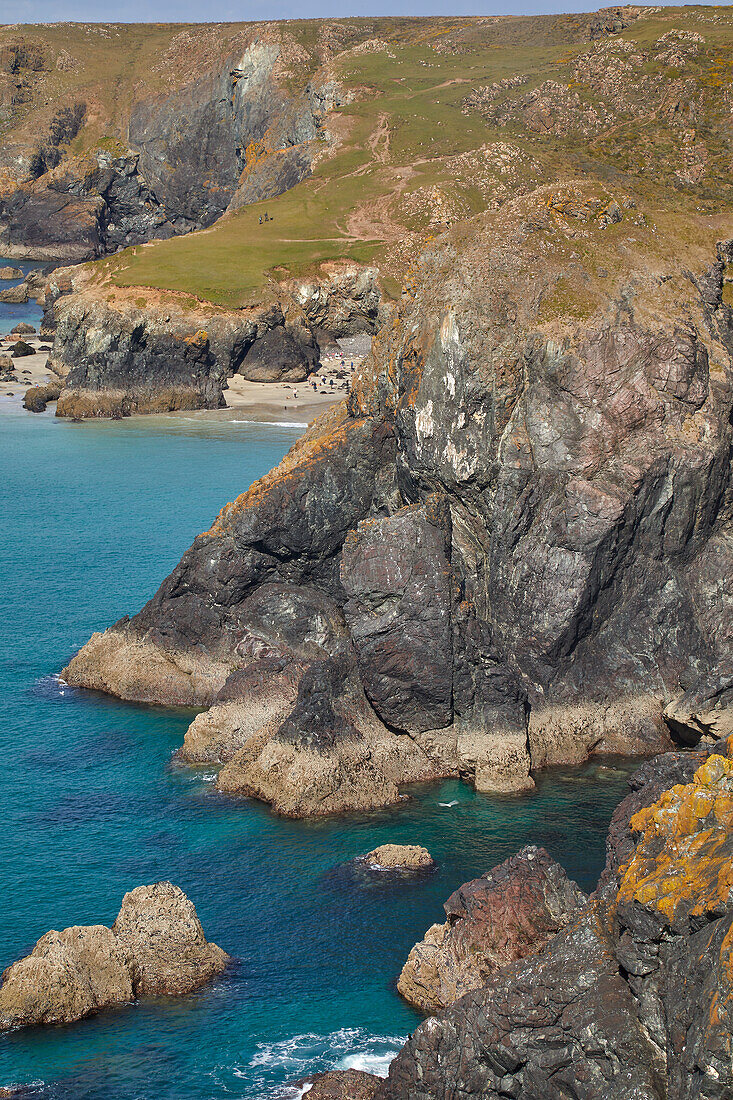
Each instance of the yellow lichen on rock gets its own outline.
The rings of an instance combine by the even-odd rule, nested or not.
[[[713,754],[696,772],[692,783],[671,788],[651,807],[641,810],[631,819],[632,830],[641,835],[634,855],[625,868],[617,899],[618,904],[634,902],[654,911],[671,926],[720,912],[729,900],[733,891],[733,760]]]

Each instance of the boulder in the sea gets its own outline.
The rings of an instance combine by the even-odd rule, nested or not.
[[[371,868],[381,870],[400,870],[411,871],[428,869],[434,867],[434,861],[427,849],[418,845],[409,845],[386,843],[374,849],[365,855],[363,859]]]
[[[29,291],[28,286],[24,283],[20,283],[15,286],[9,287],[0,291],[0,302],[8,304],[24,304],[28,302],[29,298]]]
[[[9,266],[7,266],[0,269],[0,279],[5,281],[10,280],[23,279],[23,274],[21,268],[16,268]]]
[[[302,1094],[310,1100],[374,1100],[379,1086],[383,1083],[380,1077],[355,1069],[336,1070],[314,1075],[298,1082],[298,1088],[307,1090]]]
[[[27,335],[32,335],[36,334],[36,329],[32,324],[25,322],[20,322],[12,327],[11,334],[24,336]]]
[[[153,885],[139,887],[126,894],[112,930],[118,939],[133,955],[137,969],[137,991],[139,995],[178,995],[191,992],[207,982],[223,970],[229,961],[226,953],[216,945],[207,942],[193,903],[180,889],[169,882],[160,882]]]
[[[398,982],[398,989],[404,998],[423,1011],[433,1013],[440,1011],[468,992],[481,987],[493,972],[510,963],[542,950],[552,935],[575,920],[586,899],[584,894],[544,849],[527,846],[488,873],[462,886],[452,894],[445,904],[447,922],[432,926],[421,941],[412,948]]]
[[[57,400],[61,392],[63,383],[59,379],[43,385],[32,386],[25,392],[23,404],[28,411],[37,412],[43,412],[46,408],[48,402]]]
[[[166,881],[131,891],[124,897],[120,913],[111,930],[105,926],[73,926],[60,932],[50,931],[38,941],[30,955],[6,968],[0,987],[0,1030],[19,1026],[72,1022],[116,1004],[130,1002],[140,996],[189,993],[226,968],[229,958],[222,949],[206,941],[193,904],[181,890]]]

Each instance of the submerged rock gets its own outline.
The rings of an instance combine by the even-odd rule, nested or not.
[[[434,867],[434,860],[426,848],[416,845],[404,845],[387,843],[375,848],[362,858],[371,868],[386,870],[423,870]]]
[[[30,955],[9,966],[3,974],[0,989],[0,1029],[29,1025],[72,1022],[116,1004],[131,1002],[139,996],[189,993],[226,968],[229,958],[222,949],[206,941],[193,905],[182,891],[166,881],[150,886],[140,887],[125,895],[119,915],[111,929],[104,926],[74,926],[61,932],[51,931],[39,940]]]
[[[466,993],[484,985],[491,974],[509,963],[541,951],[552,936],[575,920],[586,897],[544,849],[528,846],[483,876],[460,887],[445,903],[447,923],[433,925],[410,953],[398,981],[398,990],[406,1000],[425,1012],[436,1013],[452,1004]]]

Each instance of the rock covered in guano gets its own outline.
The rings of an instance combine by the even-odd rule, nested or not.
[[[73,1022],[111,1006],[129,1002],[146,995],[178,995],[191,992],[225,969],[230,957],[220,948],[207,942],[193,904],[179,888],[166,881],[133,890],[124,897],[118,917],[111,929],[105,926],[73,926],[60,932],[50,931],[39,940],[30,955],[10,965],[3,974],[0,986],[0,1029],[30,1025]]]

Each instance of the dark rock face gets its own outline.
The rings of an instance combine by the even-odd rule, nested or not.
[[[617,274],[596,283],[589,275],[571,288],[574,314],[549,309],[559,280],[568,280],[567,249],[576,247],[575,214],[559,217],[544,191],[506,205],[499,216],[478,219],[457,243],[448,237],[424,258],[421,280],[374,338],[371,355],[355,379],[346,417],[295,448],[275,474],[257,484],[198,541],[141,614],[91,642],[65,673],[73,682],[141,697],[141,674],[131,675],[132,654],[147,646],[144,697],[179,702],[190,700],[192,662],[201,676],[205,656],[213,680],[199,683],[197,698],[211,700],[230,672],[249,663],[241,642],[244,610],[262,583],[320,590],[343,620],[343,647],[360,728],[365,722],[359,691],[365,695],[391,777],[381,790],[394,798],[395,758],[422,759],[420,774],[464,775],[482,790],[513,792],[531,787],[530,766],[580,762],[594,752],[651,753],[672,746],[662,710],[698,682],[723,715],[733,614],[727,581],[733,567],[730,502],[733,316],[722,295],[727,245],[695,252],[695,276],[679,273],[679,241],[655,238],[655,254],[614,241],[593,218],[599,200],[578,194],[574,204],[588,250],[602,252]],[[274,618],[268,640],[277,649],[280,628]],[[707,726],[712,738],[724,727],[717,720]],[[311,660],[334,656],[327,646]]]
[[[277,326],[267,330],[264,335],[251,346],[238,369],[238,373],[250,381],[266,382],[275,381],[302,381],[317,367],[319,360],[319,349],[314,337],[305,326],[285,325],[281,319]]]
[[[379,1100],[394,1100],[406,1096],[420,1100],[446,1100],[450,1097],[533,1097],[624,1100],[631,1096],[652,1100],[724,1099],[732,1091],[730,955],[733,923],[730,898],[729,827],[732,809],[733,766],[727,756],[712,755],[700,764],[700,754],[668,754],[650,761],[632,780],[633,794],[617,809],[616,835],[622,819],[632,841],[624,853],[611,838],[604,886],[571,927],[555,936],[541,955],[504,967],[440,1016],[421,1025],[391,1066],[388,1081],[376,1089]],[[683,784],[660,793],[660,787],[677,779]]]
[[[318,360],[318,344],[294,305],[287,320],[278,306],[246,311],[206,310],[203,305],[194,311],[184,311],[175,300],[168,306],[141,308],[130,295],[115,306],[83,289],[67,295],[52,280],[50,287],[55,324],[54,360],[66,376],[66,384],[56,414],[80,417],[121,415],[186,408],[216,408],[224,404],[222,393],[228,378],[238,370],[247,373],[247,363],[251,364],[251,374],[265,380],[304,378]]]
[[[365,692],[385,725],[403,731],[435,730],[452,723],[451,575],[446,550],[446,536],[421,507],[411,507],[385,518],[364,520],[347,538],[343,550],[340,579],[348,598],[344,610]]]
[[[494,972],[515,961],[540,952],[552,936],[575,920],[586,897],[544,849],[528,846],[485,875],[462,886],[450,896],[444,906],[448,921],[443,925],[434,925],[411,951],[398,982],[398,990],[409,1001],[424,1012],[439,1012],[467,993],[483,986]]]

